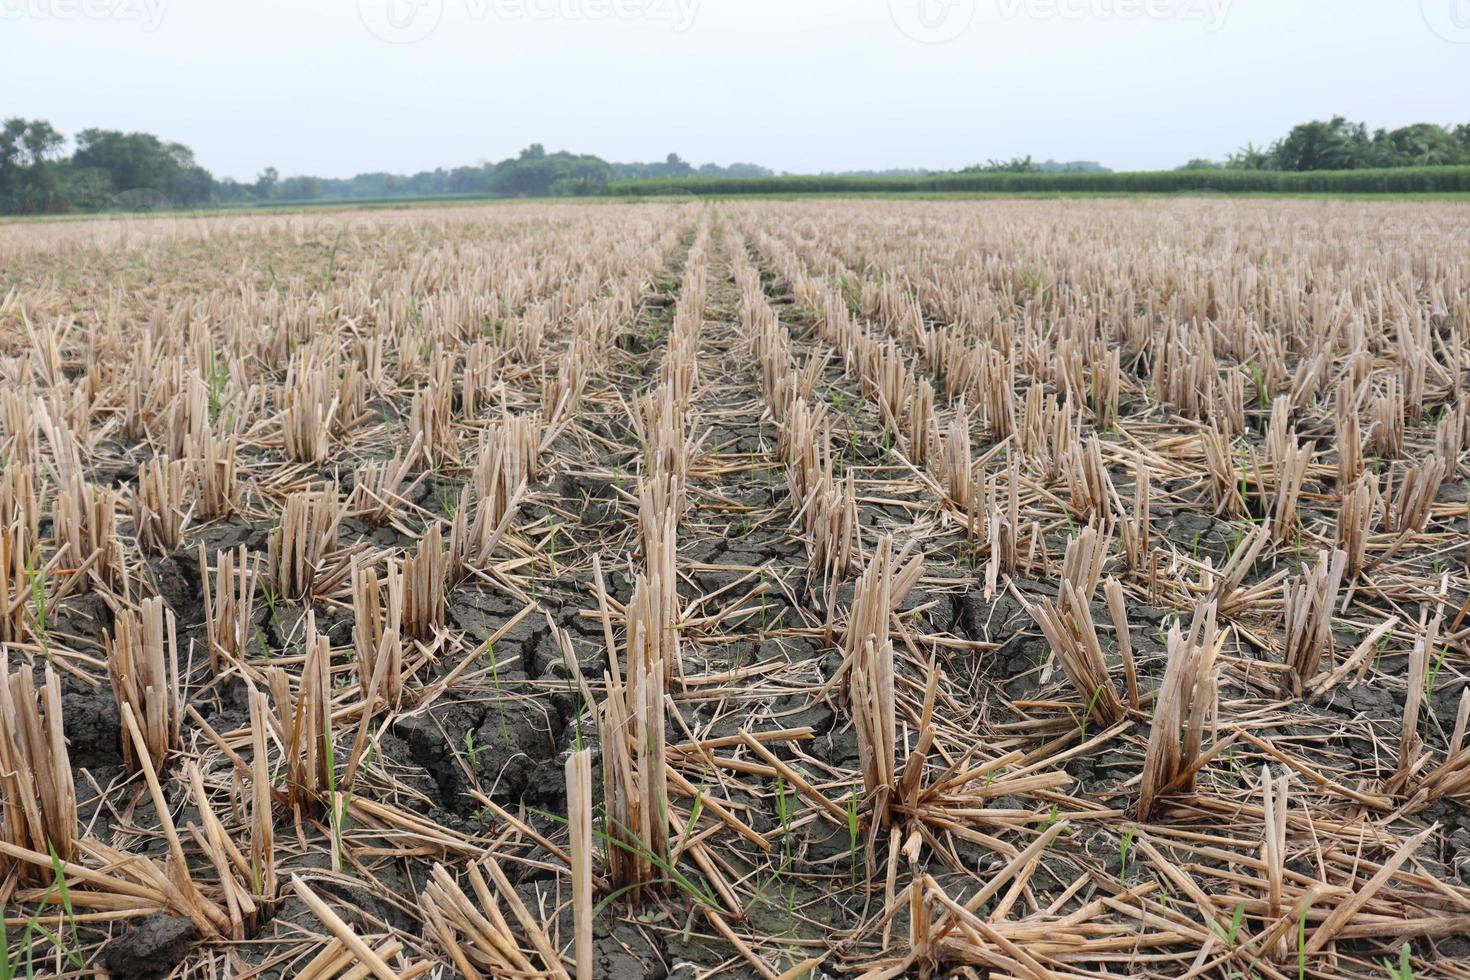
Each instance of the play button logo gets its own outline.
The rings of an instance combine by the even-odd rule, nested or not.
[[[1433,32],[1445,40],[1458,44],[1470,44],[1470,0],[1421,0],[1424,19]]]
[[[357,0],[359,18],[368,31],[381,40],[392,44],[411,44],[425,39],[438,27],[443,15],[443,0]]]
[[[913,40],[928,44],[940,44],[956,39],[968,29],[976,14],[976,0],[889,0],[890,11],[894,22],[901,32]]]

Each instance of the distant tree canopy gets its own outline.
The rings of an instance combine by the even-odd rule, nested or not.
[[[1060,162],[1053,160],[1037,162],[1028,155],[1007,160],[992,159],[983,164],[976,164],[965,168],[959,172],[969,174],[980,173],[1110,173],[1109,169],[1094,161],[1076,161]]]
[[[76,135],[74,153],[63,157],[65,137],[45,121],[10,118],[0,125],[0,213],[28,214],[74,210],[94,211],[115,207],[130,209],[206,205],[214,200],[215,181],[210,172],[196,163],[191,149],[179,143],[165,143],[151,134],[89,129]]]
[[[960,173],[1029,173],[1040,172],[1039,166],[1033,162],[1031,155],[1005,160],[992,159],[983,164],[975,164],[962,169]]]
[[[603,193],[610,181],[640,177],[665,177],[703,175],[722,177],[770,176],[771,171],[753,164],[736,163],[726,167],[708,163],[697,168],[670,152],[664,161],[653,163],[611,163],[591,154],[576,154],[565,151],[549,152],[541,143],[532,144],[513,157],[494,163],[421,172],[408,177],[380,172],[361,174],[349,179],[320,178],[316,197],[345,199],[408,196],[467,195],[527,197],[595,195]],[[303,200],[287,186],[289,178],[268,191],[268,200]]]
[[[487,195],[524,197],[593,195],[603,193],[609,181],[629,178],[703,175],[721,177],[769,176],[771,171],[753,164],[736,163],[726,167],[708,163],[696,168],[671,152],[664,161],[653,163],[611,163],[591,154],[576,154],[564,151],[548,152],[542,144],[534,143],[515,156],[495,163],[421,172],[408,177],[380,172],[361,174],[349,179],[320,179],[317,197],[342,199],[442,195]],[[297,200],[303,197],[291,191],[289,179],[272,185],[264,195],[267,199]]]
[[[64,204],[63,175],[57,159],[65,138],[47,122],[12,118],[0,125],[0,210],[15,213],[34,213],[57,210]]]
[[[1365,124],[1351,122],[1340,115],[1325,121],[1317,120],[1297,125],[1283,138],[1264,150],[1250,144],[1217,166],[1232,169],[1285,171],[1306,171],[1376,169],[1470,164],[1470,124],[1461,124],[1450,128],[1431,123],[1417,123],[1391,130],[1380,128],[1370,133]],[[1191,168],[1203,161],[1192,161],[1185,168]]]
[[[602,194],[610,181],[621,179],[696,176],[735,178],[772,176],[772,171],[751,163],[691,165],[672,152],[656,163],[611,163],[593,155],[549,151],[538,142],[514,156],[498,162],[420,172],[409,176],[374,171],[345,179],[304,175],[282,176],[275,167],[266,167],[252,183],[217,178],[197,163],[190,147],[149,134],[90,128],[75,135],[71,155],[65,155],[66,137],[45,121],[11,118],[0,125],[0,213],[21,214],[74,211],[129,210],[319,200],[466,195],[529,197]]]
[[[92,128],[75,134],[71,155],[66,155],[67,138],[46,121],[11,118],[0,124],[0,213],[24,214],[340,200],[460,196],[536,197],[603,194],[628,181],[759,181],[777,177],[772,170],[752,163],[693,165],[672,152],[656,163],[614,163],[589,154],[550,151],[535,142],[516,155],[498,162],[420,172],[410,175],[368,171],[347,179],[297,175],[282,177],[275,167],[266,167],[252,183],[216,178],[196,161],[190,147],[149,134]],[[1430,122],[1370,132],[1366,126],[1335,115],[1331,120],[1302,123],[1265,150],[1250,144],[1224,161],[1193,159],[1179,170],[1321,171],[1470,165],[1470,123],[1447,128]],[[1030,155],[965,167],[959,175],[1106,174],[1111,172],[1094,161],[1034,161]],[[941,171],[905,170],[845,172],[829,176],[923,178],[946,176]]]
[[[117,194],[149,189],[176,206],[197,206],[211,202],[214,180],[210,172],[196,163],[191,149],[179,143],[165,143],[155,136],[144,133],[124,133],[113,130],[87,129],[77,135],[75,151],[70,162],[75,171],[95,170]]]

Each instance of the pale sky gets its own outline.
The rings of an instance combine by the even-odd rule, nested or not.
[[[1116,169],[1168,169],[1196,156],[1219,158],[1249,141],[1268,143],[1297,122],[1339,113],[1376,127],[1422,121],[1470,123],[1470,0],[0,0],[0,116],[44,117],[68,135],[89,126],[148,131],[189,145],[216,176],[249,180],[269,164],[287,175],[347,176],[364,171],[408,172],[502,159],[532,141],[621,161],[660,159],[672,150],[694,163],[748,161],[792,172],[909,166],[948,169],[991,158],[1092,159]]]

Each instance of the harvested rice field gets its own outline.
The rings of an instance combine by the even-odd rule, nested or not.
[[[0,806],[0,885],[8,976],[221,978],[1060,977],[1470,978],[1470,259],[1462,204],[1156,198],[1135,200],[522,203],[467,207],[0,224]]]

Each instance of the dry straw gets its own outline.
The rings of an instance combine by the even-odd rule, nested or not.
[[[1448,474],[1449,468],[1444,458],[1432,455],[1402,471],[1397,492],[1393,491],[1391,475],[1389,489],[1385,496],[1393,501],[1385,516],[1390,518],[1388,530],[1404,534],[1423,532],[1429,520],[1435,500]]]
[[[959,406],[946,431],[937,465],[941,480],[949,499],[957,511],[964,516],[969,533],[972,538],[980,536],[984,525],[984,518],[981,509],[983,505],[983,483],[977,472],[971,449],[970,427],[962,398]]]
[[[456,461],[458,445],[453,429],[453,386],[449,381],[430,382],[430,384],[414,393],[410,409],[408,436],[409,443],[420,446],[414,461],[416,466],[430,470],[437,470]]]
[[[593,807],[591,750],[581,750],[569,754],[565,767],[568,814],[570,862],[572,877],[576,973],[578,980],[595,980],[595,950],[593,944]]]
[[[110,489],[86,484],[78,474],[68,482],[57,496],[53,511],[53,524],[59,550],[64,550],[67,562],[74,567],[86,569],[88,573],[83,583],[93,583],[118,595],[127,595],[129,578],[122,545],[118,537],[117,524],[118,494]]]
[[[1272,538],[1271,525],[1265,523],[1257,525],[1239,540],[1226,562],[1216,574],[1207,596],[1220,614],[1228,619],[1271,603],[1277,591],[1276,586],[1287,576],[1285,570],[1269,574],[1249,584],[1245,580],[1253,573],[1260,557]]]
[[[893,615],[916,586],[923,571],[923,554],[917,554],[914,542],[910,541],[899,551],[895,552],[892,537],[885,536],[879,540],[869,556],[867,565],[854,587],[852,605],[846,625],[842,630],[841,648],[843,663],[828,685],[834,684],[851,670],[861,657],[867,656],[870,643],[873,649],[880,649],[889,642]]]
[[[294,461],[321,465],[327,460],[331,449],[331,423],[337,409],[330,366],[308,362],[294,364],[286,383],[283,422],[283,442],[287,457]]]
[[[233,433],[222,441],[206,430],[198,444],[198,451],[193,459],[195,488],[194,515],[201,519],[215,519],[232,513],[236,507],[238,468],[238,439]]]
[[[245,948],[259,969],[309,977],[588,976],[599,966],[592,911],[616,890],[595,923],[655,967],[680,943],[754,975],[1259,976],[1445,973],[1444,939],[1462,934],[1470,892],[1443,872],[1454,841],[1419,817],[1431,804],[1470,799],[1470,699],[1454,681],[1466,640],[1463,483],[1470,426],[1464,260],[1446,209],[1173,201],[1164,206],[739,201],[606,207],[428,208],[342,215],[0,225],[0,262],[15,281],[0,294],[0,659],[18,671],[0,683],[0,894],[44,972],[83,971],[127,922],[160,914],[186,918],[205,941],[178,970],[197,973]],[[567,755],[567,829],[515,810],[516,778],[467,788],[484,819],[441,826],[420,767],[390,749],[407,724],[441,723],[467,778],[486,770],[454,707],[487,702],[544,733],[503,775]],[[80,825],[64,718],[107,671],[116,687],[129,779],[88,789],[117,842]],[[514,598],[522,610],[492,625],[491,646],[541,611],[564,663],[495,664],[449,612],[469,592]],[[203,617],[179,613],[180,638],[208,644],[213,673],[187,692],[166,609],[156,597],[183,551],[198,552]],[[996,656],[1020,626],[1001,588],[1022,597],[1066,679]],[[1401,733],[1336,722],[1367,686],[1405,692]],[[601,619],[607,685],[582,677],[578,648],[552,618]],[[846,759],[800,719],[831,697],[852,727],[858,754]],[[541,715],[562,668],[594,720]],[[854,923],[792,940],[788,921],[866,904]],[[607,595],[596,550],[611,547],[636,588],[626,604]],[[1194,616],[1166,629],[1162,685],[1150,683],[1153,609]],[[763,508],[773,442],[792,493]],[[816,901],[766,916],[773,880]],[[537,542],[555,526],[576,540],[549,564]],[[430,512],[428,485],[460,496],[447,520]],[[591,568],[599,612],[579,609],[572,593]],[[381,887],[389,864],[415,885],[396,900]],[[600,788],[577,735],[599,741]],[[835,670],[808,654],[825,641],[842,660]],[[347,499],[319,481],[352,473]]]
[[[1330,555],[1324,552],[1308,574],[1295,584],[1289,583],[1284,586],[1283,608],[1285,637],[1283,659],[1288,669],[1286,684],[1291,694],[1300,696],[1305,686],[1319,674],[1324,656],[1330,657],[1332,650],[1331,617],[1347,562],[1347,555],[1341,551],[1333,551]]]
[[[182,715],[174,615],[161,598],[142,600],[137,611],[123,610],[116,617],[113,634],[106,644],[108,673],[119,707],[128,706],[139,721],[149,764],[156,772],[164,769],[169,753],[179,747]],[[135,754],[135,747],[125,728],[121,739],[124,760],[131,771],[138,772],[143,762]]]
[[[1268,767],[1262,768],[1263,821],[1264,829],[1261,857],[1264,868],[1266,902],[1263,921],[1276,922],[1282,917],[1284,909],[1284,883],[1286,879],[1287,844],[1287,826],[1289,775],[1273,777]],[[1277,961],[1284,959],[1290,949],[1287,940],[1283,934],[1268,952]]]
[[[1240,517],[1245,511],[1245,502],[1241,492],[1241,479],[1237,471],[1231,439],[1228,434],[1212,426],[1200,429],[1199,436],[1206,472],[1209,479],[1210,497],[1216,513],[1231,518]]]
[[[930,448],[937,435],[937,423],[934,412],[934,389],[928,381],[921,381],[911,387],[904,418],[905,424],[904,441],[908,457],[916,466],[924,466],[929,462]]]
[[[1114,509],[1117,513],[1120,545],[1127,570],[1135,574],[1140,574],[1149,566],[1152,549],[1151,516],[1151,474],[1146,464],[1141,459],[1136,465],[1134,477],[1134,500],[1131,514],[1123,513],[1122,503],[1114,496]]]
[[[71,861],[77,829],[77,806],[71,765],[63,729],[61,687],[55,672],[48,666],[39,696],[29,666],[10,674],[7,648],[0,644],[0,800],[3,804],[3,839],[6,844],[42,856],[53,852],[63,861]],[[0,855],[0,869],[17,874],[22,882],[34,884],[50,880],[50,869],[8,853]]]
[[[415,440],[406,451],[397,453],[389,460],[375,460],[366,463],[356,472],[350,504],[356,516],[372,524],[386,525],[397,516],[404,504],[406,495],[418,481],[411,480],[414,471],[413,461],[418,455],[420,444]]]
[[[1389,376],[1383,390],[1374,397],[1370,405],[1370,417],[1371,421],[1369,435],[1377,455],[1387,459],[1397,459],[1404,455],[1405,423],[1405,408],[1397,377]]]
[[[1019,461],[1013,457],[1010,461],[1006,474],[1005,494],[1003,498],[996,477],[991,477],[987,482],[986,496],[987,538],[989,557],[987,564],[985,593],[988,598],[996,593],[999,575],[1013,575],[1019,566],[1020,544],[1020,476]]]
[[[257,553],[252,561],[243,544],[235,552],[221,551],[216,553],[216,563],[212,585],[203,542],[199,546],[199,569],[206,627],[210,645],[211,665],[216,676],[228,664],[239,664],[244,660],[256,638],[254,631],[254,606],[261,558]]]
[[[1420,787],[1424,798],[1430,800],[1445,798],[1464,800],[1470,797],[1470,747],[1466,746],[1465,738],[1470,714],[1470,690],[1464,690],[1457,709],[1455,724],[1446,747],[1444,760],[1427,773]]]
[[[329,594],[350,576],[352,565],[351,555],[338,548],[338,529],[344,514],[337,491],[333,486],[321,490],[296,492],[288,496],[276,532],[269,538],[268,561],[272,584],[278,595],[298,601]]]
[[[1271,523],[1275,543],[1279,545],[1287,541],[1299,523],[1299,504],[1314,451],[1314,444],[1310,443],[1303,446],[1290,446],[1283,450],[1276,469],[1278,484],[1271,511]]]
[[[1139,820],[1150,821],[1164,797],[1192,792],[1206,733],[1218,717],[1216,661],[1224,638],[1217,629],[1215,605],[1208,603],[1196,606],[1188,635],[1181,633],[1177,622],[1171,625],[1167,638],[1167,662],[1164,677],[1157,695],[1139,789],[1137,812]]]
[[[0,644],[18,644],[26,641],[29,635],[26,619],[28,607],[34,607],[31,538],[24,524],[18,519],[13,519],[0,530],[0,604]],[[44,606],[45,598],[44,593],[40,599]]]
[[[354,618],[353,637],[360,685],[364,699],[370,702],[376,692],[392,706],[401,703],[404,687],[403,625],[404,589],[402,572],[390,567],[387,573],[386,594],[374,569],[359,565],[353,569],[351,586]]]
[[[898,737],[894,648],[890,632],[893,613],[912,590],[922,572],[922,554],[911,557],[912,543],[896,554],[890,537],[880,538],[854,591],[853,607],[843,637],[844,663],[837,676],[846,676],[848,704],[857,738],[865,796],[879,826],[888,826],[891,807],[902,795],[896,761]]]
[[[1396,773],[1388,785],[1392,791],[1407,795],[1412,789],[1420,773],[1429,761],[1424,753],[1424,742],[1419,730],[1420,718],[1427,692],[1431,660],[1440,644],[1440,633],[1443,623],[1443,611],[1437,611],[1427,624],[1421,616],[1418,632],[1409,655],[1406,694],[1398,749]],[[1462,729],[1455,741],[1456,747],[1463,734]]]
[[[493,856],[466,866],[471,892],[467,893],[442,864],[436,864],[419,898],[436,939],[462,975],[470,979],[514,976],[570,978],[543,927],[539,915],[532,915]],[[523,948],[515,927],[527,936],[529,950]],[[503,908],[508,908],[516,926],[506,919]]]
[[[604,780],[605,828],[609,874],[614,888],[625,889],[629,900],[637,905],[650,897],[667,880],[659,865],[668,865],[669,849],[667,766],[665,755],[665,688],[669,667],[664,659],[658,597],[660,584],[639,575],[626,608],[626,676],[619,669],[616,648],[609,647],[609,667],[605,680],[607,694],[599,712]],[[611,636],[611,626],[604,620],[604,628]]]
[[[401,559],[399,577],[401,582],[402,604],[402,632],[407,639],[429,640],[444,626],[446,607],[446,587],[449,558],[443,546],[440,524],[434,523],[423,535],[414,554],[406,555]],[[390,577],[390,590],[395,580]]]
[[[1062,453],[1062,470],[1069,490],[1073,513],[1085,521],[1096,517],[1106,519],[1116,495],[1115,489],[1102,457],[1100,440],[1094,434],[1083,444],[1075,444]]]
[[[1336,545],[1346,556],[1346,573],[1354,578],[1366,569],[1368,549],[1375,510],[1382,507],[1375,480],[1365,476],[1357,479],[1343,496],[1336,520]]]
[[[1056,604],[1043,597],[1039,604],[1026,603],[1026,608],[1048,641],[1054,656],[1058,659],[1081,702],[1076,714],[1083,729],[1094,719],[1103,726],[1111,726],[1123,718],[1124,708],[1111,677],[1092,616],[1090,606],[1107,552],[1106,541],[1091,527],[1069,541]],[[1136,680],[1129,687],[1136,690]]]
[[[180,548],[187,514],[185,503],[187,468],[183,461],[172,461],[161,457],[140,464],[137,485],[132,501],[133,524],[141,549],[158,554],[168,554]]]
[[[293,676],[282,668],[265,668],[264,675],[275,709],[271,717],[276,741],[281,745],[285,765],[283,798],[287,808],[301,814],[332,803],[330,793],[336,778],[330,769],[333,755],[328,743],[332,736],[331,695],[333,689],[330,678],[332,655],[329,638],[316,632],[314,614],[308,617],[304,659],[299,675]]]

